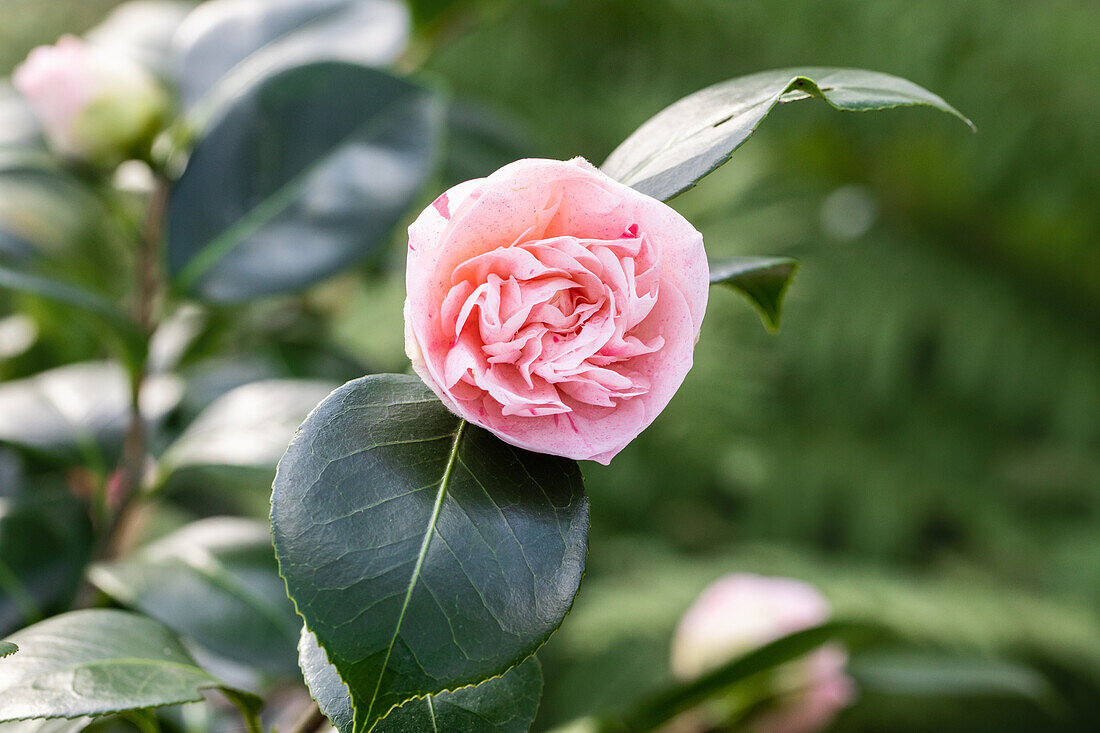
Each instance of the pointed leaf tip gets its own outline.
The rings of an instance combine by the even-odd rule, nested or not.
[[[781,257],[732,257],[713,261],[710,265],[710,281],[712,285],[721,284],[743,294],[756,308],[769,331],[778,331],[784,296],[800,264],[796,259]]]

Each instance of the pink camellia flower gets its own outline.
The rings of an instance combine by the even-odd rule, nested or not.
[[[35,48],[13,74],[13,84],[26,99],[40,120],[48,143],[61,155],[105,166],[113,166],[139,152],[141,147],[148,144],[162,121],[168,106],[166,94],[152,75],[133,59],[121,53],[94,46],[72,36],[64,36],[54,45]]]
[[[707,300],[709,271],[700,234],[672,208],[613,180],[582,159],[567,161],[527,159],[508,164],[488,177],[459,184],[439,197],[410,227],[405,310],[406,348],[416,371],[452,411],[514,445],[534,451],[606,463],[657,417],[689,372]]]
[[[683,680],[694,679],[745,653],[790,634],[825,622],[831,613],[828,603],[814,587],[798,580],[749,574],[733,574],[718,580],[705,589],[681,620],[673,639],[671,664],[674,675]],[[839,711],[851,703],[855,694],[854,685],[845,673],[847,654],[841,646],[829,644],[775,670],[769,681],[769,694],[775,697],[773,706],[742,721],[737,729],[753,733],[812,733],[824,729]]]

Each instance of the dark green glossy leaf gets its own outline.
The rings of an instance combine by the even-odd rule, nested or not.
[[[86,362],[55,368],[30,377],[0,384],[0,441],[66,460],[101,460],[116,453],[129,419],[130,389],[125,371],[118,364],[110,362]],[[148,379],[142,395],[142,411],[153,426],[174,407],[180,398],[182,386],[178,379],[169,375],[159,375]]]
[[[541,668],[536,658],[532,657],[501,676],[492,678],[478,685],[407,701],[393,710],[372,729],[372,733],[419,733],[423,731],[463,731],[467,733],[523,733],[529,730],[537,711],[543,685]],[[318,645],[314,635],[303,627],[299,650],[301,666],[311,693],[323,712],[342,733],[350,733],[352,726],[351,704],[346,688]]]
[[[267,523],[238,518],[222,517],[197,521],[119,561],[93,566],[89,578],[95,585],[121,603],[149,615],[216,654],[276,674],[294,674],[297,664],[295,650],[300,622],[286,594],[284,582],[279,578]]]
[[[774,257],[731,257],[710,262],[710,282],[727,286],[745,295],[757,309],[769,330],[778,330],[783,298],[799,266],[798,261],[790,258]]]
[[[42,717],[71,717],[101,714],[203,700],[203,691],[216,688],[226,689],[224,684],[199,667],[171,632],[154,620],[124,611],[97,609],[71,612],[35,624],[10,636],[8,640],[20,646],[20,651],[0,664],[0,721]]]
[[[395,0],[267,0],[263,3],[234,0],[213,0],[202,5],[189,16],[176,37],[179,50],[179,86],[185,105],[190,106],[202,99],[226,75],[253,77],[320,60],[341,60],[377,66],[387,65],[400,55],[407,43],[410,21],[404,4]]]
[[[328,397],[303,424],[279,466],[272,501],[272,522],[280,568],[298,610],[348,687],[354,705],[355,731],[367,730],[394,706],[412,698],[478,683],[510,669],[532,654],[560,624],[578,588],[585,560],[588,506],[576,462],[516,449],[453,416],[415,376],[376,375],[349,382]]]
[[[853,111],[877,110],[903,106],[925,105],[950,113],[973,127],[972,123],[940,97],[909,81],[886,74],[856,69],[824,68],[807,68],[767,71],[719,83],[681,99],[648,120],[613,151],[602,167],[608,175],[654,198],[667,200],[692,187],[703,177],[727,161],[732,153],[751,136],[759,124],[777,104],[816,97],[823,99],[837,109]]]
[[[13,654],[18,651],[18,646],[12,643],[4,641],[0,641],[0,658]]]
[[[65,609],[75,592],[90,554],[92,541],[90,521],[80,501],[70,493],[39,490],[0,499],[0,634],[6,633],[45,616]]]
[[[85,37],[94,44],[131,56],[162,77],[171,77],[173,73],[173,39],[181,23],[194,10],[194,4],[185,0],[132,0],[117,7],[98,25],[87,33]]]
[[[162,456],[160,463],[166,480],[171,473],[187,470],[200,471],[207,477],[216,477],[221,471],[256,474],[265,486],[270,484],[277,464],[298,427],[313,408],[339,385],[319,380],[263,380],[238,387],[221,396],[203,410]]]
[[[842,622],[832,622],[794,633],[758,648],[693,681],[671,687],[652,698],[626,717],[624,730],[651,730],[744,680],[798,658],[827,642],[840,639],[861,640],[878,633],[878,629],[862,624]]]
[[[543,685],[541,668],[537,659],[532,657],[501,676],[492,678],[476,686],[407,701],[395,709],[375,726],[372,733],[419,733],[423,731],[464,731],[468,733],[525,733],[529,730],[537,712]]]
[[[296,67],[280,73],[248,89],[211,126],[199,142],[171,197],[168,218],[168,263],[180,287],[210,301],[227,302],[298,290],[340,271],[378,249],[414,199],[430,172],[443,106],[433,93],[408,81],[367,67],[333,62]]]

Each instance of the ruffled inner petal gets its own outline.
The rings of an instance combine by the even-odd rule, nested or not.
[[[445,385],[456,399],[471,401],[496,415],[539,417],[569,413],[579,404],[608,409],[649,392],[649,379],[632,367],[631,361],[662,349],[665,339],[642,327],[658,301],[661,263],[657,249],[619,201],[607,196],[596,197],[598,218],[605,229],[584,238],[570,235],[575,215],[563,207],[561,193],[552,193],[538,212],[535,223],[513,242],[482,252],[458,264],[452,272],[450,288],[440,307],[441,327],[452,343],[443,368]],[[608,219],[615,228],[605,232]]]

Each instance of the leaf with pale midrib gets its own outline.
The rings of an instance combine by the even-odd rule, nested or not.
[[[543,683],[541,668],[537,659],[532,657],[502,675],[473,686],[407,701],[393,710],[375,726],[371,733],[408,733],[462,731],[466,733],[526,733],[530,728],[538,709]]]
[[[467,733],[522,733],[528,730],[537,712],[543,685],[541,667],[536,658],[532,657],[499,677],[494,677],[478,685],[407,701],[393,710],[375,725],[370,733],[418,733],[422,731],[463,731]],[[350,733],[352,726],[351,706],[346,687],[317,644],[316,637],[303,627],[299,648],[300,664],[308,687],[321,710],[341,733]]]
[[[972,123],[939,96],[907,80],[886,74],[856,69],[824,68],[808,68],[767,71],[719,83],[682,98],[647,121],[614,150],[602,166],[602,170],[613,178],[659,200],[667,200],[694,186],[697,181],[727,161],[732,153],[751,136],[759,124],[777,104],[816,97],[823,99],[837,109],[852,111],[879,110],[902,106],[925,105],[952,114],[973,127]]]
[[[367,730],[393,707],[409,699],[474,684],[503,673],[531,655],[562,622],[579,584],[585,558],[588,508],[579,469],[574,461],[519,450],[452,415],[416,377],[378,374],[350,382],[333,393],[307,418],[280,464],[274,486],[271,512],[277,554],[290,596],[351,693],[356,731]]]
[[[783,298],[799,266],[798,261],[790,258],[776,257],[733,257],[711,261],[710,266],[710,284],[720,284],[742,293],[755,306],[769,330],[776,331],[779,326]]]
[[[102,714],[204,700],[203,691],[217,688],[250,701],[251,695],[230,688],[197,665],[170,630],[149,618],[118,610],[94,609],[71,612],[42,621],[9,636],[8,641],[19,646],[19,652],[0,662],[0,722],[43,717],[72,717]]]

